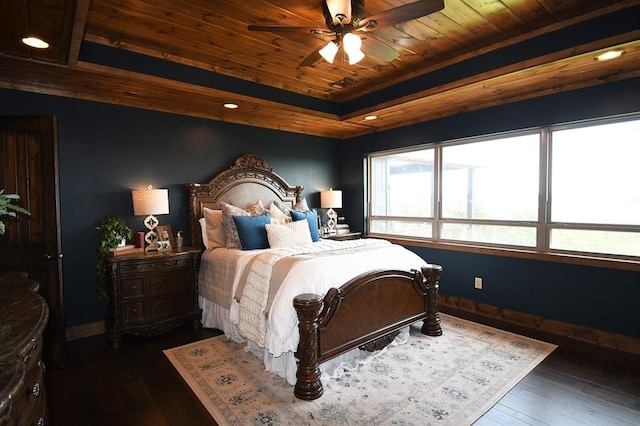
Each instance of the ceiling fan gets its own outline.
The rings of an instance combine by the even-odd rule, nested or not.
[[[297,26],[267,25],[249,25],[248,29],[252,31],[287,32],[298,32],[302,31],[317,35],[332,37],[328,44],[321,46],[305,58],[300,65],[300,67],[312,65],[323,58],[332,64],[341,44],[348,57],[350,64],[355,64],[365,56],[361,50],[362,40],[356,33],[361,32],[370,32],[380,28],[398,25],[438,11],[444,8],[444,0],[422,0],[396,7],[368,17],[362,18],[364,10],[364,0],[323,0],[322,4],[326,28],[313,28]],[[395,59],[398,55],[397,51],[389,46],[374,39],[367,40],[368,50],[375,56],[388,61]]]

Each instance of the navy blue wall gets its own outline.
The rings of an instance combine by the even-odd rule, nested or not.
[[[339,211],[354,230],[364,230],[364,158],[369,152],[469,136],[631,112],[640,111],[640,78],[460,115],[345,141],[338,141],[116,106],[0,89],[0,115],[56,115],[58,119],[62,239],[64,258],[64,288],[66,323],[70,326],[103,319],[105,309],[94,297],[94,255],[98,242],[95,227],[105,215],[111,213],[121,216],[136,230],[143,230],[142,219],[132,215],[130,189],[151,185],[169,188],[171,214],[159,217],[161,223],[172,225],[174,231],[188,228],[183,183],[207,181],[241,154],[254,153],[263,156],[289,183],[305,185],[305,193],[312,206],[319,206],[318,192],[332,186],[344,190],[344,208]],[[441,264],[445,269],[441,288],[443,293],[589,327],[640,337],[640,327],[635,313],[640,294],[640,273],[417,247],[409,247],[428,261]],[[474,276],[483,276],[484,290],[473,289]]]
[[[169,188],[170,215],[157,216],[162,224],[170,224],[175,232],[188,229],[186,197],[182,184],[190,182],[205,182],[231,164],[237,156],[247,153],[260,154],[289,184],[304,185],[306,198],[312,207],[319,207],[319,191],[339,185],[339,165],[335,155],[339,141],[275,131],[118,106],[5,90],[0,90],[0,115],[56,115],[58,119],[59,166],[65,317],[67,326],[102,320],[105,308],[96,300],[94,292],[94,273],[95,255],[98,245],[98,234],[95,228],[106,214],[120,215],[136,232],[145,230],[141,217],[133,216],[130,190],[152,184],[155,188]]]
[[[507,257],[407,246],[428,261],[445,267],[440,292],[447,294],[544,317],[640,338],[640,324],[637,313],[637,305],[640,298],[640,273],[636,272],[521,259]],[[341,146],[343,162],[342,177],[344,207],[339,213],[345,215],[353,230],[364,230],[364,159],[368,153],[382,150],[443,141],[471,136],[561,123],[640,111],[640,78],[549,96],[469,113],[345,141]],[[483,290],[474,289],[475,276],[483,277]],[[420,196],[420,188],[415,188],[416,196]]]

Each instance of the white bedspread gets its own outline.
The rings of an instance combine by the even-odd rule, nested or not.
[[[301,256],[301,260],[293,264],[274,297],[263,325],[263,339],[249,338],[249,349],[261,351],[267,369],[283,376],[291,383],[295,383],[296,361],[294,355],[299,342],[298,321],[293,302],[295,296],[305,293],[324,295],[330,288],[340,286],[362,273],[377,269],[393,269],[406,270],[419,269],[427,263],[414,253],[402,247],[383,240],[363,239],[351,241],[341,241],[321,240],[306,248],[302,247],[289,251]],[[247,326],[239,327],[241,304],[233,299],[243,269],[256,255],[272,261],[284,254],[273,249],[248,251],[216,249],[212,253],[204,252],[202,260],[199,281],[203,318],[214,317],[206,310],[216,306],[216,316],[228,309],[230,321],[223,324],[203,324],[207,327],[221,328],[227,336],[237,340],[240,335],[237,331]],[[262,285],[269,285],[269,278],[263,277],[249,285],[249,279],[245,285],[245,291],[257,292],[260,302],[250,309],[263,315],[264,303],[268,288],[256,288]],[[210,289],[210,285],[228,287],[228,290]],[[358,246],[369,246],[369,250],[357,251]],[[261,271],[265,273],[265,266],[260,265]],[[321,255],[316,253],[330,250]]]

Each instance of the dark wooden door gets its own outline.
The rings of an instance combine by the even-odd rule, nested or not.
[[[0,189],[5,189],[5,193],[17,193],[21,197],[17,204],[31,212],[30,216],[19,214],[17,218],[2,216],[6,226],[6,233],[0,236],[0,272],[25,272],[40,285],[39,291],[48,303],[49,309],[49,319],[44,337],[45,347],[44,352],[47,365],[58,368],[64,365],[65,332],[64,321],[62,273],[62,257],[60,237],[56,117],[0,117]]]

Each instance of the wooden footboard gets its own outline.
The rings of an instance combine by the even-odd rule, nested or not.
[[[422,333],[433,336],[442,335],[437,304],[437,296],[442,267],[438,265],[430,265],[410,272],[391,270],[374,271],[358,276],[338,289],[333,288],[324,297],[313,294],[302,294],[293,299],[299,322],[300,341],[296,355],[299,361],[294,392],[296,397],[305,400],[319,399],[323,392],[320,376],[319,364],[356,347],[369,350],[381,349],[392,341],[400,329],[423,319]]]

